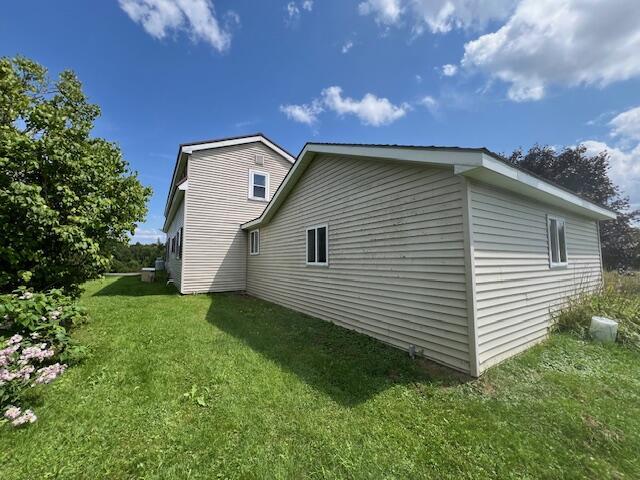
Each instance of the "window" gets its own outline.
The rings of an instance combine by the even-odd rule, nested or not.
[[[249,175],[249,187],[248,196],[250,199],[257,200],[268,201],[269,195],[269,175],[268,173],[252,170],[250,170]]]
[[[183,242],[183,228],[182,226],[178,232],[177,241],[177,258],[181,258],[182,256]]]
[[[328,266],[328,227],[326,224],[312,227],[306,229],[306,265]]]
[[[250,238],[250,255],[258,255],[260,252],[260,234],[259,230],[254,230],[249,233]]]
[[[549,215],[547,218],[548,228],[549,258],[550,266],[551,268],[555,267],[566,266],[568,262],[567,257],[566,236],[565,219]]]

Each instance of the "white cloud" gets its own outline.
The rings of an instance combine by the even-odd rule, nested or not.
[[[145,229],[137,228],[134,234],[131,239],[131,243],[136,243],[138,242],[146,244],[152,243],[156,243],[157,241],[164,242],[166,238],[165,233],[158,229]]]
[[[367,125],[378,126],[387,125],[397,120],[402,117],[407,113],[409,106],[405,104],[399,105],[394,105],[386,98],[380,98],[368,92],[361,100],[355,100],[349,97],[343,97],[341,88],[337,86],[333,86],[322,90],[322,97],[324,105],[329,109],[335,112],[340,116],[350,114],[357,116],[363,124]]]
[[[285,23],[290,26],[296,26],[300,20],[301,14],[301,9],[310,13],[313,9],[313,5],[314,5],[312,0],[304,0],[300,2],[291,1],[287,4],[285,8],[287,13],[287,17],[285,19]]]
[[[458,68],[456,65],[450,64],[446,64],[442,66],[442,74],[446,76],[453,76],[457,74]]]
[[[367,0],[359,3],[359,12],[363,15],[373,15],[378,23],[389,25],[400,25],[403,15],[409,17],[413,25],[413,31],[418,34],[423,33],[425,28],[434,33],[446,33],[454,29],[480,29],[493,20],[501,20],[507,18],[517,0]]]
[[[640,140],[640,106],[621,113],[613,118],[609,123],[613,128],[612,133],[611,131],[612,136],[624,137],[633,140]]]
[[[280,111],[284,113],[290,119],[303,124],[312,125],[316,123],[319,115],[323,110],[322,106],[318,100],[314,100],[311,104],[293,105],[294,104],[280,106]]]
[[[416,74],[415,77],[415,79],[418,84],[422,83],[423,79],[421,75],[420,74]]]
[[[359,4],[358,8],[361,15],[373,15],[376,19],[377,22],[388,25],[397,23],[400,19],[403,10],[401,7],[401,0],[366,0]]]
[[[229,25],[221,26],[215,14],[213,3],[209,0],[119,0],[120,6],[134,22],[141,24],[147,33],[157,39],[162,39],[172,32],[184,31],[195,41],[202,41],[207,43],[217,50],[221,52],[229,48],[231,41],[231,34],[229,30]],[[230,12],[230,19],[236,23],[240,20],[236,12]]]
[[[317,122],[319,114],[325,111],[332,111],[340,116],[349,115],[356,115],[364,125],[380,126],[390,124],[402,117],[410,110],[410,106],[405,103],[396,106],[386,98],[381,98],[369,93],[365,94],[363,98],[359,100],[343,96],[341,87],[332,86],[322,91],[320,98],[314,99],[311,103],[298,105],[293,104],[280,106],[280,110],[289,118],[295,121],[309,125],[313,125]]]
[[[596,140],[588,140],[581,143],[587,148],[587,153],[594,155],[606,150],[609,155],[610,167],[609,174],[614,183],[622,189],[623,193],[630,196],[631,204],[640,209],[640,105],[621,113],[614,117],[609,123],[611,130],[610,134],[617,140],[618,144],[611,146],[604,142]]]
[[[507,18],[517,0],[409,0],[408,2],[416,22],[414,29],[417,33],[422,33],[425,26],[433,33],[447,33],[454,29],[483,29],[491,20],[501,20]]]
[[[590,140],[581,143],[586,147],[588,155],[596,155],[603,151],[607,151],[609,155],[609,162],[610,164],[609,175],[613,182],[621,188],[624,194],[630,196],[631,203],[640,205],[640,145],[636,145],[633,149],[625,150],[607,145],[605,142]]]
[[[436,115],[438,111],[439,107],[439,102],[433,97],[429,95],[427,95],[420,99],[419,104],[423,106],[429,110],[433,115]]]
[[[349,52],[350,50],[354,45],[353,41],[349,40],[342,46],[341,50],[343,54],[345,54]]]
[[[592,1],[578,0],[522,0],[506,23],[495,32],[484,35],[466,44],[462,65],[468,68],[475,68],[509,84],[508,97],[515,101],[539,100],[543,98],[549,85],[575,86],[580,85],[592,85],[603,86],[640,75],[640,21],[640,2],[625,0]]]
[[[292,1],[287,4],[286,8],[288,15],[289,19],[294,20],[298,19],[300,16],[300,11],[298,7],[295,2]]]

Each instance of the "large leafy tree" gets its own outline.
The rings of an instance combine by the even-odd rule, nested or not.
[[[506,160],[513,164],[567,188],[595,202],[608,207],[617,212],[617,219],[600,222],[600,232],[604,264],[607,269],[632,267],[638,264],[640,256],[640,234],[634,224],[640,217],[640,211],[630,209],[629,198],[624,196],[608,175],[609,163],[609,156],[606,151],[594,156],[588,155],[585,146],[569,147],[559,151],[547,146],[536,145],[525,153],[521,150],[514,151]]]
[[[146,215],[146,203],[151,193],[150,189],[142,186],[135,173],[130,170],[116,144],[91,136],[95,119],[101,114],[98,106],[88,103],[80,82],[71,71],[64,71],[54,83],[49,80],[46,69],[28,58],[0,58],[0,291],[10,290],[24,283],[37,289],[61,287],[71,292],[77,291],[79,284],[100,274],[108,268],[114,243],[128,241],[128,235]]]

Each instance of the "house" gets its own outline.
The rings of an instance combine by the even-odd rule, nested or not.
[[[167,235],[167,269],[181,293],[212,292],[246,290],[247,235],[240,229],[240,225],[260,215],[294,162],[294,157],[261,134],[191,143],[180,145],[165,209],[165,221],[163,230]]]
[[[276,192],[252,220],[242,221],[243,214],[234,212],[251,196],[252,149],[258,145],[255,141],[238,145],[209,147],[179,154],[178,163],[188,163],[187,178],[180,183],[181,174],[174,174],[169,202],[186,202],[186,214],[167,215],[169,239],[175,236],[174,222],[183,229],[182,270],[178,275],[173,253],[169,262],[182,292],[242,289],[252,295],[352,329],[475,376],[495,364],[546,338],[551,312],[573,294],[600,288],[602,281],[602,262],[597,221],[616,218],[613,212],[564,189],[507,164],[486,149],[308,143],[284,177],[287,158],[272,152],[271,190]],[[237,248],[233,255],[237,282],[215,282],[216,274],[204,272],[221,266],[208,260],[230,255],[207,238],[220,236],[208,216],[217,209],[225,211],[225,234],[236,241],[224,243],[223,248]],[[228,177],[224,194],[208,184],[216,180],[211,162],[223,163],[237,174]],[[197,198],[190,199],[193,185],[198,185]],[[195,282],[191,277],[207,277],[206,281]]]

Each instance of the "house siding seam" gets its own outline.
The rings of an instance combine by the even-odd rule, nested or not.
[[[453,175],[452,170],[368,159],[319,155],[302,175],[269,224],[260,226],[261,243],[259,255],[249,256],[247,262],[247,291],[252,295],[366,334],[403,349],[413,345],[427,357],[466,372],[470,370],[463,224],[462,179]],[[329,241],[329,267],[305,266],[306,227],[328,223]]]
[[[477,182],[472,182],[470,192],[477,309],[478,351],[481,371],[513,355],[546,338],[550,324],[552,312],[563,305],[570,295],[597,290],[602,285],[601,256],[599,246],[597,222],[554,207],[545,205]],[[547,215],[555,215],[565,218],[568,267],[549,269]]]
[[[246,233],[241,230],[240,225],[261,215],[268,202],[248,199],[249,170],[257,170],[269,173],[269,191],[275,192],[291,166],[290,162],[263,144],[257,142],[246,144],[198,151],[191,154],[187,163],[189,188],[186,196],[188,215],[185,231],[185,249],[183,253],[183,265],[182,293],[212,292],[244,290],[246,286],[246,260],[248,247]],[[255,155],[263,156],[263,165],[255,165]]]

